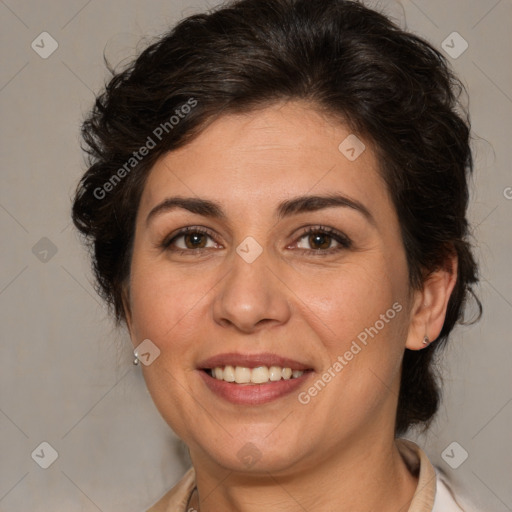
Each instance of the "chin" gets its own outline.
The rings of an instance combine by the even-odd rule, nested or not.
[[[231,440],[223,451],[219,446],[202,448],[209,458],[217,465],[228,471],[239,473],[245,473],[253,475],[260,475],[268,477],[268,473],[275,474],[285,474],[297,466],[306,455],[303,451],[304,443],[300,446],[286,445],[280,440],[274,445],[262,436],[256,439],[248,437],[243,442],[242,437],[236,436],[236,441]]]

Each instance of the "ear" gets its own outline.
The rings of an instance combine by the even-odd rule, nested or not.
[[[430,274],[425,280],[422,289],[414,292],[413,306],[410,313],[411,317],[406,344],[406,348],[413,350],[419,350],[424,348],[438,337],[443,327],[449,300],[457,279],[458,260],[457,255],[454,251],[446,260],[444,267],[437,270]],[[424,344],[425,336],[430,340]]]

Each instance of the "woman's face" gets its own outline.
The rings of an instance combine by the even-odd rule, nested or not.
[[[145,187],[138,212],[130,280],[130,332],[135,348],[147,338],[143,370],[149,391],[165,420],[188,445],[194,462],[236,470],[285,472],[304,468],[376,436],[392,436],[398,394],[401,359],[409,332],[412,304],[405,253],[400,234],[399,223],[370,144],[364,149],[345,126],[330,121],[296,101],[245,114],[220,117],[189,145],[165,155],[154,165]]]

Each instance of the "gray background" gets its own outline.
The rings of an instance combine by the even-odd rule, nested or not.
[[[186,466],[182,448],[151,402],[139,368],[132,365],[131,345],[127,333],[115,330],[93,288],[88,259],[70,222],[70,197],[85,166],[79,146],[79,125],[106,76],[102,52],[115,64],[139,52],[150,39],[183,17],[209,8],[204,1],[155,0],[147,2],[133,0],[102,2],[98,0],[0,0],[1,67],[0,76],[1,135],[0,244],[0,310],[1,314],[0,373],[0,511],[140,511],[154,502],[177,481]],[[479,291],[486,313],[474,327],[458,327],[443,360],[446,399],[430,432],[419,439],[432,459],[486,511],[512,510],[511,459],[512,390],[510,385],[512,292],[510,265],[512,206],[511,142],[512,86],[512,0],[405,0],[391,3],[377,2],[409,29],[429,39],[437,48],[455,30],[470,44],[462,55],[449,59],[468,87],[475,140],[476,171],[470,216],[474,229],[482,279]],[[30,45],[45,30],[58,42],[58,49],[45,60]],[[49,453],[37,448],[45,440],[58,452],[58,459],[46,470],[35,463],[48,461]],[[462,459],[463,448],[469,456],[457,469],[450,468]],[[455,440],[460,446],[450,447],[444,460],[441,453]],[[448,44],[459,50],[460,42],[448,38]]]

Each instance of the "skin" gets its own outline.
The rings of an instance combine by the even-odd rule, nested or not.
[[[378,173],[378,163],[370,143],[361,137],[367,149],[352,163],[337,149],[350,132],[346,126],[318,114],[312,105],[293,101],[270,106],[248,114],[221,116],[188,145],[163,156],[154,166],[145,185],[137,217],[128,296],[125,305],[129,330],[134,347],[148,337],[162,352],[143,372],[149,391],[162,416],[188,446],[197,477],[198,494],[191,505],[203,512],[276,510],[281,511],[316,510],[358,511],[407,509],[418,482],[404,464],[394,442],[394,429],[403,349],[420,350],[426,333],[432,341],[439,335],[456,275],[456,258],[446,262],[446,268],[433,273],[420,291],[411,290],[397,215],[385,185]],[[212,394],[201,378],[196,364],[208,357],[227,352],[255,353],[270,352],[304,362],[314,370],[299,391],[305,391],[348,349],[359,333],[371,326],[397,302],[404,308],[307,404],[300,404],[296,393],[259,406],[236,406]],[[301,195],[321,195],[337,192],[365,204],[374,221],[350,207],[333,207],[277,219],[275,214],[278,203]],[[219,202],[227,218],[213,219],[177,207],[146,220],[151,210],[169,196],[201,198]],[[301,228],[331,227],[351,239],[351,247],[343,247],[333,238],[311,240]],[[165,250],[158,244],[186,226],[209,228],[213,236],[181,237]],[[250,235],[264,250],[254,262],[248,264],[235,250]],[[249,442],[257,447],[261,458],[249,469],[237,453]]]

